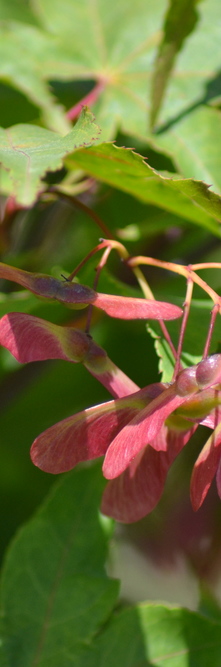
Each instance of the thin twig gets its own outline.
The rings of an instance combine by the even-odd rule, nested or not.
[[[110,253],[112,249],[110,245],[108,248],[107,246],[101,258],[99,263],[96,268],[96,273],[93,284],[93,289],[96,291],[100,275],[101,272],[106,263]],[[86,322],[85,333],[89,333],[93,308],[93,304],[91,304],[88,309],[87,318]]]
[[[221,297],[202,279],[196,274],[192,267],[190,267],[170,262],[166,262],[149,257],[142,256],[138,256],[132,258],[128,260],[128,265],[132,267],[138,266],[141,264],[152,266],[156,266],[172,272],[178,273],[186,278],[190,278],[208,294],[214,303],[214,304],[218,306],[219,313],[221,310]],[[206,268],[205,266],[202,268]]]
[[[56,194],[59,198],[69,202],[72,205],[86,213],[96,224],[100,228],[104,235],[108,238],[114,239],[115,237],[102,220],[92,209],[75,197],[68,194],[62,193],[54,187],[49,190]]]
[[[134,274],[146,299],[156,300],[143,273],[138,266],[130,266],[130,256],[128,252],[123,244],[119,242],[114,240],[115,241],[103,241],[107,244],[111,242],[112,247],[118,252],[122,260],[130,267]],[[163,334],[171,350],[175,360],[177,357],[177,353],[172,341],[170,335],[166,326],[163,320],[159,320],[159,324],[161,328]]]
[[[185,331],[189,314],[192,296],[193,288],[193,283],[192,278],[188,278],[187,281],[187,287],[185,300],[184,305],[184,311],[180,331],[177,352],[177,357],[173,375],[173,380],[174,382],[176,378],[178,373],[179,372],[181,367],[180,363],[180,359],[182,350]]]
[[[74,280],[73,279],[77,274],[80,270],[95,253],[104,248],[106,248],[106,244],[103,242],[101,242],[101,243],[91,250],[86,257],[82,260],[68,277],[69,282],[70,281]]]
[[[203,359],[207,357],[209,352],[210,345],[213,331],[217,315],[219,311],[218,310],[218,305],[215,305],[211,313],[211,318],[208,332],[204,349],[203,355]]]
[[[145,297],[145,298],[155,300],[155,298],[141,270],[137,267],[136,266],[133,270],[132,268],[134,275],[135,275],[143,293]],[[167,328],[166,325],[162,319],[160,319],[159,322],[160,327],[164,337],[168,344],[171,350],[175,360],[177,359],[177,352],[174,346]]]

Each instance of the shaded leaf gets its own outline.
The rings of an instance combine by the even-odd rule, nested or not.
[[[194,30],[198,17],[195,7],[199,0],[170,0],[168,11],[165,19],[163,31],[163,37],[161,43],[158,48],[158,51],[153,70],[152,93],[152,105],[150,117],[151,125],[154,126],[163,99],[170,74],[175,62],[175,58],[187,36]]]
[[[33,14],[29,3],[23,0],[10,0],[10,3],[7,2],[7,0],[0,0],[0,4],[1,20],[13,19],[13,21],[18,20],[22,21],[23,23],[27,22],[28,23],[35,23],[35,19]]]
[[[115,601],[118,589],[118,583],[107,579],[104,568],[104,560],[106,556],[108,534],[99,521],[97,509],[102,487],[101,475],[98,469],[77,471],[63,479],[37,514],[17,536],[7,556],[3,572],[1,597],[3,624],[3,651],[9,667],[29,667],[34,663],[42,667],[67,667],[73,663],[73,659],[91,641],[101,624],[107,620]]]
[[[198,607],[198,611],[201,615],[205,616],[211,620],[219,622],[221,621],[221,610],[218,601],[215,596],[215,592],[212,592],[207,586],[205,582],[200,582],[200,598]]]
[[[27,291],[21,291],[17,292],[11,292],[6,294],[0,291],[0,315],[1,317],[8,313],[13,311],[20,312],[28,312],[33,310],[36,306],[36,299],[32,294]]]
[[[62,167],[64,156],[83,145],[88,145],[98,138],[99,132],[99,128],[94,122],[94,118],[90,111],[84,108],[77,123],[71,132],[64,137],[39,127],[31,125],[17,125],[7,129],[0,128],[0,161],[3,167],[8,170],[13,184],[13,193],[18,203],[28,206],[34,202],[38,194],[41,187],[41,179],[48,170],[55,171]]]
[[[104,565],[110,528],[100,522],[97,513],[97,506],[102,484],[99,471],[92,469],[76,472],[65,477],[36,516],[19,534],[9,552],[4,566],[2,582],[3,642],[1,649],[2,664],[12,667],[29,667],[34,661],[41,667],[68,667],[75,663],[77,667],[126,667],[156,664],[163,667],[167,661],[175,660],[176,667],[185,667],[189,660],[194,667],[212,665],[216,667],[220,666],[220,622],[206,618],[202,615],[184,609],[155,604],[142,604],[116,613],[109,619],[117,594],[117,584],[106,577]]]
[[[185,177],[203,180],[210,185],[215,192],[221,193],[221,159],[219,143],[217,139],[221,132],[221,114],[220,110],[203,105],[199,105],[187,114],[180,118],[167,130],[155,135],[154,143],[160,148],[166,150],[172,155],[178,170]]]
[[[103,384],[114,398],[120,398],[131,394],[139,390],[139,386],[118,367],[110,360],[106,352],[95,343],[92,340],[84,364],[88,371]]]
[[[158,604],[147,604],[143,603],[129,609],[124,609],[113,617],[105,629],[97,639],[96,646],[83,655],[76,667],[113,667],[113,664],[120,667],[158,667],[186,667],[190,665],[194,667],[207,667],[211,665],[215,667],[220,667],[221,635],[221,624],[208,619],[197,613],[185,609]]]
[[[168,130],[177,121],[179,117],[186,115],[196,106],[205,103],[215,102],[220,94],[220,65],[217,59],[217,50],[220,39],[220,33],[221,27],[217,17],[219,13],[219,0],[212,0],[208,3],[202,2],[199,3],[198,8],[199,20],[195,27],[194,33],[190,34],[177,58],[175,67],[169,81],[163,106],[160,113],[160,127],[163,131],[168,124]]]

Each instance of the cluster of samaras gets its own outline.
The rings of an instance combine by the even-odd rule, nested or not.
[[[104,248],[106,259],[112,247],[117,248],[123,258],[133,270],[143,290],[145,298],[129,298],[103,294],[72,281],[76,271],[65,281],[0,264],[0,277],[16,282],[40,297],[61,301],[69,307],[78,308],[89,306],[89,314],[86,331],[56,325],[28,314],[14,312],[4,316],[0,321],[0,344],[5,347],[22,363],[47,359],[63,359],[73,362],[80,362],[107,388],[114,399],[76,414],[54,425],[35,439],[31,449],[31,457],[35,465],[48,472],[55,473],[65,472],[80,462],[104,456],[103,472],[108,481],[102,500],[102,511],[122,522],[133,522],[148,514],[155,506],[162,494],[168,470],[174,460],[201,423],[212,429],[212,434],[203,448],[194,466],[191,482],[191,498],[194,509],[200,507],[216,474],[218,493],[221,497],[221,389],[221,354],[208,355],[210,342],[216,315],[221,312],[221,299],[195,272],[197,268],[206,268],[202,264],[191,268],[142,257],[129,259],[122,245],[112,241],[103,241],[96,249]],[[159,319],[162,331],[174,354],[174,373],[170,383],[156,383],[141,389],[112,362],[105,351],[89,336],[90,311],[93,305],[100,308],[110,316],[125,319]],[[213,300],[214,306],[202,361],[195,366],[183,369],[180,360],[184,333],[190,306],[194,281],[198,283]],[[138,266],[143,262],[176,271],[187,278],[187,289],[184,310],[175,305],[155,300]],[[178,349],[175,351],[164,321],[182,316]],[[105,262],[103,258],[98,266],[97,277]]]

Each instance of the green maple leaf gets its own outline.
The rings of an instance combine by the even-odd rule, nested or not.
[[[42,186],[41,180],[47,171],[55,171],[62,167],[64,157],[75,150],[84,145],[89,145],[97,139],[99,134],[99,127],[94,123],[94,118],[90,111],[84,108],[74,128],[65,136],[61,136],[54,132],[32,125],[17,125],[7,129],[0,128],[0,161],[3,167],[7,170],[9,177],[12,182],[13,194],[17,202],[25,206],[29,206],[34,202],[37,195]]]

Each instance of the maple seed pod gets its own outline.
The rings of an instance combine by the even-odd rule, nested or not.
[[[208,357],[203,360],[197,365],[196,372],[196,379],[199,389],[202,389],[208,385],[215,384],[216,382],[220,382],[221,378],[221,354],[215,354]]]
[[[196,380],[196,367],[192,366],[181,371],[178,376],[176,380],[176,393],[180,396],[185,396],[194,393],[198,391],[198,386]]]

